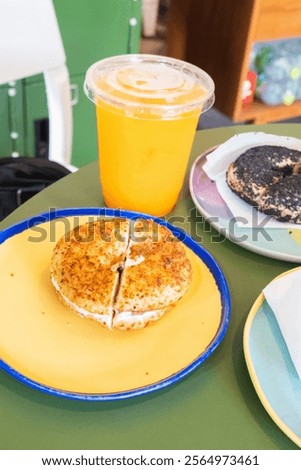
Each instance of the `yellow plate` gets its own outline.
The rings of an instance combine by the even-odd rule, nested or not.
[[[225,335],[230,315],[230,305],[228,289],[223,275],[213,258],[190,238],[178,229],[167,224],[174,234],[182,239],[193,267],[193,280],[188,292],[175,307],[160,320],[141,330],[131,332],[109,331],[93,321],[82,318],[71,312],[59,301],[50,281],[49,266],[52,251],[58,239],[77,224],[82,223],[96,216],[142,217],[141,214],[103,209],[88,209],[57,210],[54,214],[45,214],[31,218],[3,231],[0,240],[0,283],[1,287],[0,302],[0,367],[26,384],[45,392],[70,398],[90,400],[113,400],[144,394],[170,385],[183,377],[200,365],[213,351]],[[162,220],[154,219],[161,223],[165,224]]]

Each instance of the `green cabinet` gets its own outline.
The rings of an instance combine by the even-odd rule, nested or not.
[[[13,141],[15,141],[11,138],[10,123],[10,100],[8,94],[8,86],[4,86],[0,87],[0,150],[2,155],[11,155],[13,152]]]
[[[73,137],[72,164],[79,167],[87,164],[97,159],[97,139],[94,106],[83,93],[83,84],[86,70],[93,63],[100,59],[114,55],[139,52],[141,23],[141,0],[53,0],[64,46],[70,78],[73,101]],[[34,156],[36,145],[36,128],[38,123],[47,118],[47,105],[43,75],[37,75],[16,83],[0,87],[0,157],[15,154]]]
[[[54,0],[55,7],[58,20],[61,26],[61,33],[67,57],[67,63],[70,75],[75,75],[84,73],[90,65],[98,60],[109,56],[134,52],[138,52],[139,47],[140,31],[141,0]]]
[[[19,81],[0,86],[0,156],[10,156],[8,155],[17,156],[23,154],[25,146],[25,139],[26,123],[24,119],[24,108],[23,104],[24,92],[24,85],[21,80]]]

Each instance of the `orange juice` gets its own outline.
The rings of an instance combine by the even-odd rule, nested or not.
[[[103,67],[101,73],[96,74],[92,88],[97,91],[92,95],[96,106],[101,182],[106,206],[138,211],[160,216],[170,212],[175,205],[182,186],[199,115],[208,105],[208,87],[187,72],[189,64],[174,59],[162,58],[158,61],[159,56],[131,55],[114,58],[114,67]],[[190,65],[196,75],[200,69]],[[111,59],[107,59],[97,64],[109,63]],[[212,92],[210,97],[212,105]]]

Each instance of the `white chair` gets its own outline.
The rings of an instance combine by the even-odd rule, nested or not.
[[[76,169],[70,165],[72,141],[72,110],[69,77],[64,49],[52,0],[0,0],[0,84],[6,83],[28,77],[43,72],[45,81],[49,118],[49,160],[55,161],[72,170]]]

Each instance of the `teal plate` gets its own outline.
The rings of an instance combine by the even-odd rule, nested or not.
[[[262,293],[257,299],[250,312],[244,330],[244,350],[246,361],[250,376],[256,391],[263,405],[270,416],[283,432],[296,444],[301,448],[301,380],[297,374],[275,316],[265,299]]]

